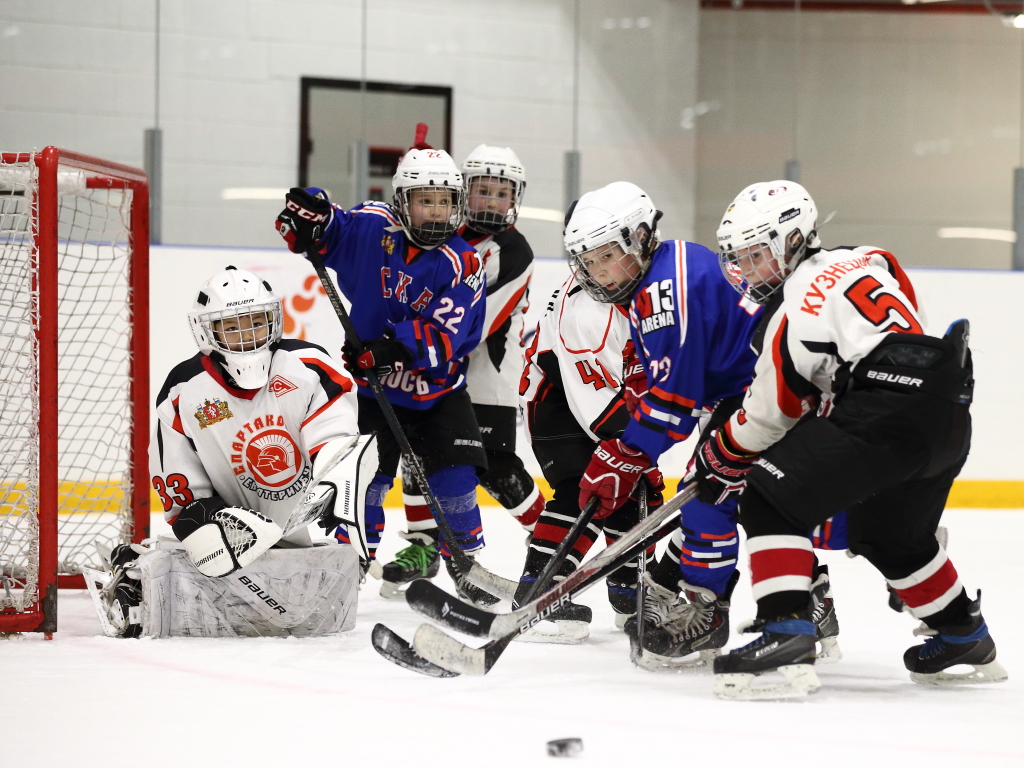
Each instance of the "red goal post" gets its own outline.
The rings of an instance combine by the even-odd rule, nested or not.
[[[57,630],[57,587],[85,587],[81,567],[101,567],[98,549],[148,537],[150,506],[148,462],[149,416],[149,204],[147,176],[140,169],[53,147],[31,153],[0,153],[0,529],[0,633]]]

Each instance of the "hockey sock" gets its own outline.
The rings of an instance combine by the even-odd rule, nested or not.
[[[758,606],[757,618],[771,620],[777,617],[806,612],[815,558],[808,535],[783,517],[755,488],[748,486],[741,497],[740,520],[747,534],[747,549],[749,554],[753,594]]]
[[[526,565],[524,570],[534,576],[538,575],[581,513],[578,505],[579,493],[578,476],[561,481],[555,486],[552,499],[548,501],[535,526],[527,555]],[[565,561],[574,569],[578,566],[600,534],[600,526],[592,521],[582,533]]]
[[[480,477],[480,483],[488,493],[504,507],[527,530],[532,531],[545,505],[545,499],[524,466],[522,460],[514,453],[503,451],[487,451],[489,469]]]
[[[847,513],[843,511],[811,530],[810,536],[814,548],[830,550],[844,550],[848,548],[847,522]]]
[[[406,514],[407,528],[409,532],[429,530],[437,526],[426,500],[414,478],[403,476],[402,489],[402,496]]]
[[[482,549],[485,544],[482,529],[482,525],[476,492],[478,480],[475,468],[470,465],[457,465],[442,468],[430,475],[427,480],[459,544],[466,553]],[[446,544],[442,542],[441,553],[445,559],[450,558],[450,553]]]
[[[376,552],[382,536],[385,525],[384,508],[384,501],[387,494],[393,486],[394,478],[377,473],[367,488],[365,503],[365,536],[371,562],[376,558]],[[340,543],[351,543],[347,526],[343,524],[338,526],[335,536]]]
[[[955,568],[942,548],[938,546],[938,551],[930,561],[902,578],[892,578],[892,573],[883,573],[888,583],[902,600],[911,614],[933,628],[965,625],[970,623],[969,609],[970,601]]]
[[[735,499],[720,505],[711,505],[695,500],[686,505],[681,524],[683,537],[679,547],[680,572],[687,584],[708,589],[720,596],[725,593],[730,579],[736,569],[739,549],[739,538],[736,524],[737,512]]]

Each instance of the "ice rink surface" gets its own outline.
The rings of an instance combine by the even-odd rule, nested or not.
[[[906,766],[1024,766],[1024,622],[1022,618],[1020,541],[1024,540],[1024,511],[949,510],[942,521],[950,528],[950,554],[969,591],[983,587],[985,615],[1011,680],[1002,684],[944,690],[912,684],[900,660],[916,622],[887,608],[883,579],[862,559],[823,553],[832,573],[844,659],[818,668],[822,691],[801,702],[725,702],[712,696],[710,673],[650,674],[630,665],[627,639],[615,629],[603,586],[582,596],[596,613],[590,641],[580,647],[514,643],[485,678],[431,679],[391,665],[370,648],[369,633],[378,620],[410,639],[420,620],[402,603],[382,601],[372,579],[362,589],[356,629],[345,636],[321,639],[116,640],[103,637],[87,593],[61,592],[59,630],[52,643],[30,635],[0,641],[0,687],[7,714],[0,766],[135,766],[186,767],[453,766],[482,767],[551,765],[544,743],[553,738],[582,737],[585,747],[575,764],[627,766]],[[504,575],[517,577],[525,549],[520,527],[499,509],[486,508],[483,517],[489,546],[480,560]],[[737,588],[731,615],[734,625],[754,614],[746,573]],[[381,554],[384,561],[404,543],[396,537],[401,510],[392,510]],[[733,635],[732,647],[752,638]]]

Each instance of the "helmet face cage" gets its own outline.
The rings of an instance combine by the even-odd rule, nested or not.
[[[282,319],[282,306],[280,298],[259,304],[253,304],[212,311],[190,313],[193,327],[193,333],[200,348],[218,351],[228,357],[250,356],[263,351],[281,339],[283,326]]]
[[[513,178],[499,175],[483,173],[465,177],[466,195],[465,221],[473,229],[482,233],[496,234],[506,230],[516,223],[526,183]]]
[[[629,300],[650,265],[649,255],[652,249],[645,247],[634,233],[631,238],[628,234],[628,229],[623,227],[626,234],[596,247],[569,253],[570,266],[578,282],[588,294],[598,302],[621,304]],[[653,240],[648,233],[648,241]]]
[[[463,221],[465,193],[462,187],[430,184],[421,186],[401,187],[395,191],[394,202],[400,219],[410,240],[417,246],[423,248],[431,248],[441,244],[456,233]],[[415,203],[428,211],[428,219],[415,226],[412,220],[412,207]],[[438,199],[443,193],[447,193],[447,202],[438,203]],[[422,191],[428,192],[430,196],[418,194]],[[425,198],[432,202],[422,202]]]
[[[780,290],[787,279],[806,254],[808,241],[813,240],[815,236],[814,230],[806,238],[799,228],[794,228],[783,239],[773,228],[757,239],[748,242],[734,250],[730,241],[719,250],[720,266],[725,277],[738,292],[758,304],[765,304]],[[766,248],[769,254],[762,255]]]

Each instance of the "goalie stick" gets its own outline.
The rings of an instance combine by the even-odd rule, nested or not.
[[[466,555],[458,542],[430,488],[423,465],[419,457],[413,450],[373,370],[365,370],[366,378],[378,404],[398,444],[404,460],[411,471],[438,526],[456,565],[471,583],[495,596],[509,600],[513,598],[518,584],[491,572]],[[364,349],[363,345],[319,254],[312,248],[307,251],[307,258],[313,266],[349,341],[358,349]]]
[[[514,639],[557,610],[573,595],[584,591],[674,530],[678,520],[666,521],[697,495],[696,483],[691,483],[685,489],[638,524],[621,538],[542,595],[521,608],[506,614],[489,614],[446,595],[445,601],[458,605],[459,613],[471,618],[473,623],[450,621],[451,607],[442,619],[447,625],[460,624],[457,630],[480,637],[487,636],[493,639],[480,648],[469,647],[430,624],[421,625],[414,638],[413,648],[421,657],[438,666],[462,673],[479,676],[487,674],[507,647]],[[433,616],[443,614],[443,606],[433,609]]]
[[[410,644],[383,624],[378,623],[374,628],[371,637],[372,645],[380,655],[399,666],[433,677],[452,677],[460,674],[430,662],[419,655]],[[566,559],[582,532],[590,523],[599,506],[597,498],[592,498],[570,529],[541,573],[529,588],[524,596],[524,601],[529,602],[537,592],[545,588]],[[429,580],[419,579],[412,583],[409,589],[422,584],[434,586]]]

